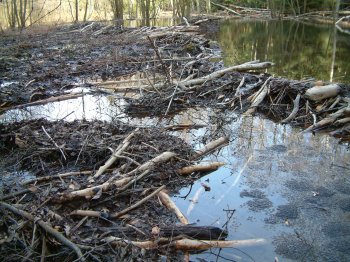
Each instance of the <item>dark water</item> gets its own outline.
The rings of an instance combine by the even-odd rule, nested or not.
[[[334,82],[350,82],[350,34],[345,34],[338,31],[331,25],[312,25],[300,22],[292,21],[255,21],[227,20],[220,23],[220,31],[217,38],[223,52],[223,58],[226,66],[237,64],[258,59],[262,61],[272,61],[277,65],[267,72],[283,77],[295,79],[313,78],[320,80]]]

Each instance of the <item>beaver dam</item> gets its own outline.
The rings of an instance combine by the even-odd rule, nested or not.
[[[1,218],[1,260],[66,261],[113,261],[188,260],[271,261],[280,258],[286,261],[347,261],[350,256],[350,196],[350,158],[347,146],[350,140],[350,89],[348,84],[322,82],[313,79],[293,80],[269,75],[266,70],[274,65],[273,61],[250,61],[230,67],[223,66],[219,45],[202,35],[209,31],[215,21],[199,20],[186,26],[127,28],[111,24],[93,23],[71,25],[1,36],[0,90]]]

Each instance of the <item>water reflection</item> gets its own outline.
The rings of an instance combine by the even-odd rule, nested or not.
[[[243,261],[273,261],[275,256],[279,257],[281,261],[301,261],[304,254],[298,253],[298,246],[301,238],[305,246],[310,247],[308,251],[308,258],[312,257],[316,261],[329,261],[331,255],[337,261],[345,261],[350,258],[350,254],[329,246],[330,241],[337,240],[322,232],[328,232],[328,226],[341,223],[350,227],[348,216],[349,211],[345,203],[350,204],[350,194],[340,188],[340,180],[350,190],[350,153],[347,147],[339,144],[335,139],[326,135],[301,134],[298,130],[285,125],[277,124],[265,119],[247,117],[238,118],[234,121],[226,123],[225,132],[229,130],[233,139],[228,147],[222,149],[219,154],[210,156],[205,160],[218,161],[224,161],[228,164],[215,172],[202,178],[194,184],[187,198],[180,198],[188,194],[190,188],[182,189],[175,198],[176,203],[188,217],[191,223],[196,223],[200,225],[213,225],[224,227],[229,215],[228,210],[235,210],[233,217],[227,225],[230,239],[266,238],[270,243],[262,247],[220,250],[220,255],[228,259]],[[193,256],[212,260],[216,257],[210,253],[204,253]],[[211,186],[211,192],[203,189],[202,182]],[[306,251],[299,248],[300,252]],[[291,250],[295,253],[292,257]]]
[[[350,36],[342,33],[336,33],[333,26],[319,25],[311,25],[294,21],[255,21],[227,20],[221,23],[218,38],[220,44],[223,51],[224,60],[227,66],[257,59],[273,61],[277,65],[268,71],[279,76],[295,79],[300,79],[312,77],[318,80],[341,82],[350,82],[350,65],[347,60],[350,56]]]

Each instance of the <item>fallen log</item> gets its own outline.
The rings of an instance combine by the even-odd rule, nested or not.
[[[188,219],[187,219],[176,205],[171,199],[169,195],[164,191],[162,191],[158,193],[158,196],[162,204],[168,208],[170,210],[175,213],[175,214],[181,223],[185,224],[189,224],[189,223]]]
[[[217,170],[217,169],[226,164],[223,162],[214,162],[204,165],[195,165],[182,168],[177,170],[177,173],[184,175],[190,174],[194,172],[209,172]]]
[[[229,141],[229,137],[222,137],[209,143],[202,148],[196,151],[192,157],[191,156],[191,160],[194,160],[199,158],[216,149],[223,145],[228,143]]]
[[[308,99],[314,101],[319,101],[327,98],[334,97],[338,95],[341,89],[341,88],[339,85],[335,84],[330,84],[332,85],[320,86],[315,86],[311,88],[306,91],[304,96]]]
[[[37,223],[42,229],[55,238],[60,242],[68,247],[74,251],[80,261],[85,261],[85,259],[79,247],[68,239],[62,234],[57,231],[53,228],[47,223],[42,220],[38,217],[35,217],[29,213],[25,211],[19,209],[13,206],[3,202],[0,202],[0,206],[9,210],[15,214],[27,219],[34,223]]]

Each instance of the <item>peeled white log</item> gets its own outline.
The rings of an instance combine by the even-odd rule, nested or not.
[[[330,84],[332,85],[320,86],[315,86],[309,89],[305,92],[305,97],[310,100],[315,101],[323,100],[324,99],[337,96],[339,93],[341,89],[341,88],[339,85],[335,84]]]
[[[171,199],[169,195],[164,191],[160,191],[158,194],[158,196],[163,205],[164,205],[170,210],[175,213],[175,214],[181,223],[185,224],[189,224],[189,223],[188,219],[187,219],[176,205]]]
[[[202,148],[196,151],[194,155],[193,155],[191,159],[197,159],[210,152],[229,142],[229,137],[222,137],[216,140],[212,141],[206,145]]]
[[[177,250],[182,250],[186,251],[191,250],[204,250],[212,248],[229,248],[234,247],[236,248],[241,247],[254,246],[266,244],[266,239],[260,238],[256,239],[238,240],[218,240],[214,241],[208,240],[200,240],[184,239],[176,240],[164,238],[157,239],[156,241],[132,241],[125,239],[110,236],[105,239],[105,241],[114,245],[125,244],[131,244],[137,247],[147,249],[158,249],[161,245],[169,243]]]

